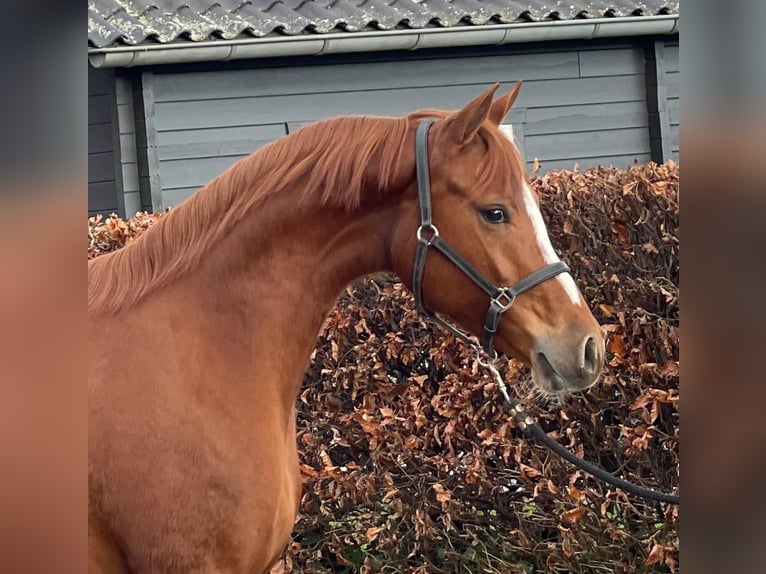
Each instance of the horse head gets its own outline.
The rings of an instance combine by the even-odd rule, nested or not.
[[[580,391],[594,384],[601,373],[605,354],[603,333],[567,268],[555,253],[523,160],[515,144],[501,132],[500,125],[518,96],[521,82],[506,94],[493,100],[498,83],[457,111],[422,110],[409,116],[414,123],[430,122],[429,126],[421,126],[416,153],[420,156],[419,182],[407,189],[391,244],[395,270],[416,294],[421,307],[447,316],[464,329],[484,340],[485,348],[494,353],[494,348],[531,366],[534,383],[546,392]],[[424,213],[424,203],[431,203],[430,213]]]

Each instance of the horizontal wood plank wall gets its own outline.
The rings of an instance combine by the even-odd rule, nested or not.
[[[670,137],[672,156],[675,162],[679,162],[679,126],[680,120],[679,67],[679,46],[678,42],[666,42],[664,51],[665,53],[665,73],[667,89],[667,100],[670,128]]]
[[[88,206],[89,216],[97,214],[108,215],[113,212],[120,214],[122,207],[118,192],[120,180],[116,174],[119,163],[118,151],[115,145],[115,129],[116,109],[114,85],[114,78],[112,70],[95,70],[89,68],[88,73]]]
[[[521,143],[530,167],[536,157],[543,171],[572,167],[577,162],[581,169],[604,163],[624,167],[636,160],[648,162],[650,155],[642,50],[639,46],[622,45],[607,48],[484,56],[324,65],[316,64],[303,66],[170,74],[154,73],[154,106],[163,206],[177,204],[243,156],[288,132],[287,127],[343,114],[399,115],[424,107],[456,108],[463,105],[495,81],[502,81],[502,89],[509,89],[518,78],[525,82],[508,123],[521,123],[514,132],[523,134]]]

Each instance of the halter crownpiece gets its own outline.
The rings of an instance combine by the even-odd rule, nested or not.
[[[427,119],[418,126],[416,133],[416,163],[417,183],[420,207],[421,223],[417,230],[417,248],[413,272],[413,289],[415,296],[417,310],[470,345],[475,345],[468,335],[442,319],[424,306],[422,295],[422,284],[428,248],[433,247],[437,249],[465,274],[489,296],[489,305],[481,337],[481,347],[492,359],[498,355],[491,344],[502,314],[510,309],[519,295],[552,278],[561,273],[570,271],[568,267],[562,260],[546,265],[509,287],[498,287],[480,273],[442,238],[432,220],[432,213],[428,156],[428,130],[435,120]]]

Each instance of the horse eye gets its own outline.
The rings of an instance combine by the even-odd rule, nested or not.
[[[509,221],[509,217],[505,209],[498,207],[493,208],[481,210],[482,217],[489,223],[497,224],[507,222]]]

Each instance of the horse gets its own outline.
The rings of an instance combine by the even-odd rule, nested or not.
[[[165,215],[135,241],[116,251],[88,261],[89,381],[89,572],[265,574],[277,562],[290,539],[299,508],[301,483],[296,442],[296,398],[322,323],[348,283],[377,272],[394,272],[417,296],[424,309],[447,318],[470,336],[490,336],[492,349],[530,365],[535,383],[546,391],[577,392],[597,381],[605,356],[603,334],[574,280],[553,249],[525,165],[515,144],[498,128],[519,94],[521,81],[497,98],[497,82],[458,110],[426,109],[395,117],[341,116],[315,122],[244,157]],[[493,288],[497,285],[519,285],[520,289]]]

